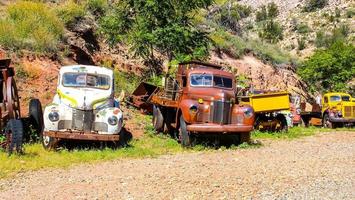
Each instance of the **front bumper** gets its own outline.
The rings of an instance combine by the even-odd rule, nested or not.
[[[81,132],[68,132],[46,131],[42,134],[45,136],[62,139],[76,140],[80,140],[99,141],[110,141],[114,142],[119,140],[119,135],[117,134],[113,135],[103,134],[87,133]]]
[[[348,119],[344,118],[338,118],[330,116],[329,121],[333,123],[335,122],[336,123],[355,123],[355,118]]]
[[[249,132],[253,130],[253,126],[251,125],[238,125],[234,124],[224,125],[218,124],[207,123],[203,124],[195,124],[187,125],[187,129],[188,131],[204,133],[218,132],[222,134],[229,134],[238,133]]]

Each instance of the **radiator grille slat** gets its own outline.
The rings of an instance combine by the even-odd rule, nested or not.
[[[231,104],[230,102],[219,101],[215,101],[214,100],[211,114],[211,118],[213,123],[224,124],[229,124],[230,122]]]

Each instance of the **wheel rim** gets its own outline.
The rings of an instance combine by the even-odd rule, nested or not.
[[[50,141],[50,137],[48,136],[44,136],[42,137],[43,139],[43,143],[45,146],[49,146]]]
[[[19,98],[18,96],[16,84],[13,78],[11,77],[9,77],[7,81],[6,95],[7,105],[7,109],[9,112],[11,118],[18,119],[20,118],[20,107]]]
[[[323,126],[326,128],[331,128],[332,125],[330,121],[329,122],[329,117],[327,115],[324,117],[324,121],[323,124],[324,122]]]

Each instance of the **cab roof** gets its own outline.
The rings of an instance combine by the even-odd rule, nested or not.
[[[338,95],[345,96],[352,96],[350,94],[341,92],[328,92],[330,93],[325,93],[324,96],[334,96]]]
[[[99,66],[83,65],[71,65],[69,66],[64,66],[60,68],[60,72],[61,74],[69,72],[75,72],[79,73],[80,72],[94,74],[102,74],[110,76],[113,76],[113,70],[108,68]]]
[[[229,72],[217,69],[211,68],[194,68],[196,69],[191,69],[187,70],[187,73],[190,74],[195,74],[193,73],[202,74],[210,74],[223,76],[227,77],[231,77],[232,79],[233,75]]]

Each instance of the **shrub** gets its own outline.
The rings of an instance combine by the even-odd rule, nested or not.
[[[273,2],[271,3],[269,3],[267,7],[268,9],[268,13],[267,15],[269,19],[271,19],[277,17],[279,13],[278,6]]]
[[[341,16],[341,12],[339,8],[337,7],[336,6],[335,13],[335,17],[338,18]]]
[[[266,6],[264,4],[256,13],[256,22],[258,22],[266,20],[268,15],[267,12]]]
[[[310,30],[309,26],[308,25],[304,23],[299,23],[301,24],[297,24],[295,28],[295,30],[299,33],[304,34],[309,32]]]
[[[72,0],[66,1],[63,5],[58,8],[57,9],[57,13],[58,15],[67,26],[69,26],[76,22],[78,20],[84,17],[86,13],[85,10],[84,6],[78,3],[76,3]]]
[[[261,6],[261,7],[256,13],[256,22],[264,21],[265,20],[269,19],[273,19],[278,16],[279,12],[278,7],[274,2],[267,4],[267,8],[265,5]]]
[[[306,46],[306,42],[305,38],[302,37],[297,39],[298,45],[298,50],[301,50],[305,49]]]
[[[353,17],[355,12],[354,9],[351,8],[347,10],[346,13],[346,17],[348,18],[352,18]]]
[[[306,3],[305,7],[303,9],[304,11],[309,12],[315,11],[315,10],[324,8],[327,5],[328,1],[329,0],[308,0]]]
[[[299,67],[297,72],[304,80],[308,82],[311,90],[312,91],[346,91],[346,83],[351,80],[354,76],[355,72],[355,54],[352,52],[355,52],[355,46],[351,44],[348,45],[341,41],[337,41],[336,43],[332,44],[329,48],[325,49],[321,49],[317,50],[314,54]]]
[[[323,32],[325,31],[320,30],[322,31],[318,31],[316,34],[316,36],[315,43],[317,48],[326,46],[327,42],[327,38],[328,36]]]
[[[107,0],[88,0],[86,6],[88,10],[95,14],[100,15],[104,14],[108,7],[108,3]]]
[[[348,35],[350,31],[350,30],[349,26],[345,24],[341,24],[338,28],[333,29],[332,34],[327,34],[323,32],[325,31],[320,31],[316,33],[316,38],[315,43],[318,48],[321,47],[329,47],[335,43],[339,41],[344,41]]]
[[[19,2],[9,5],[6,11],[8,16],[0,20],[0,44],[6,48],[12,50],[25,49],[35,51],[41,53],[46,53],[56,51],[58,43],[64,31],[64,27],[62,23],[52,10],[42,3],[40,3],[25,1],[27,2]]]
[[[283,30],[281,26],[278,22],[271,20],[269,20],[264,23],[262,28],[259,32],[259,37],[267,41],[272,43],[276,43],[278,41],[283,39]]]
[[[223,26],[232,30],[232,31],[239,32],[240,27],[239,26],[238,22],[240,19],[248,17],[251,13],[251,7],[249,6],[242,5],[238,4],[234,4],[226,3],[221,8],[218,13],[214,16],[215,21],[222,26]]]

